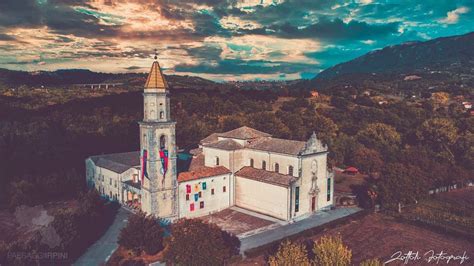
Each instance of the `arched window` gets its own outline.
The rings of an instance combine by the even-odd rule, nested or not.
[[[160,138],[160,149],[163,150],[166,148],[166,136],[164,135],[163,134]]]
[[[254,167],[254,160],[252,159],[250,159],[250,167]]]
[[[164,112],[162,111],[160,111],[160,119],[163,119],[164,117]]]
[[[264,159],[262,162],[262,169],[265,170],[266,170],[266,162]]]
[[[294,176],[293,175],[293,166],[289,166],[288,171],[288,175]]]
[[[276,162],[274,168],[275,172],[277,172],[278,174],[279,170],[279,164],[277,163]]]
[[[219,157],[216,156],[215,161],[216,166],[219,166],[220,160],[219,162]]]

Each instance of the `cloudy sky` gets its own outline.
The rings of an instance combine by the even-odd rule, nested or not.
[[[75,68],[83,68],[105,72],[146,72],[150,67],[154,49],[158,50],[160,63],[167,74],[192,75],[218,80],[286,79],[311,78],[325,68],[354,58],[374,49],[404,42],[466,33],[474,30],[474,0],[421,0],[417,1],[367,0],[346,1],[338,0],[144,0],[0,0],[0,67],[30,71]]]

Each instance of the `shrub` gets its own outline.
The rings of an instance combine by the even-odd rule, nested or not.
[[[239,254],[240,242],[237,237],[221,229],[216,224],[209,224],[197,219],[183,219],[178,221],[171,226],[171,235],[167,242],[164,257],[168,263],[180,265],[224,265],[234,255]]]
[[[368,259],[364,261],[363,260],[360,264],[360,266],[380,266],[384,265],[380,262],[380,260],[376,258],[372,259]]]
[[[310,262],[308,258],[308,254],[306,248],[303,244],[298,243],[294,243],[288,240],[281,243],[276,254],[269,257],[268,264],[271,266],[279,266],[306,265],[310,265]]]
[[[326,236],[322,236],[318,241],[314,243],[313,251],[315,255],[314,263],[317,265],[330,266],[343,266],[351,264],[352,253],[350,249],[342,243],[342,240],[340,236],[334,237]]]
[[[134,214],[130,217],[127,225],[120,232],[118,243],[125,248],[133,251],[139,254],[143,251],[150,255],[155,254],[163,249],[163,243],[164,229],[160,226],[160,221],[152,216],[148,216],[143,213]]]

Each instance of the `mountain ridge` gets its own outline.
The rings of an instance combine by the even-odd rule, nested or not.
[[[433,71],[445,71],[462,73],[467,72],[471,73],[474,66],[474,31],[463,35],[459,35],[436,38],[426,41],[411,41],[396,45],[392,45],[369,52],[357,58],[338,64],[319,73],[313,80],[328,79],[347,74],[382,73],[411,73]]]

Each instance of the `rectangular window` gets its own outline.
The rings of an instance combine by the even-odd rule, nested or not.
[[[194,203],[191,203],[190,206],[190,211],[194,211]]]
[[[299,187],[295,187],[295,212],[298,212],[299,210]]]
[[[110,178],[109,183],[109,185],[112,185],[112,178]]]
[[[202,192],[201,191],[197,194],[199,194],[199,198],[203,197],[202,196]]]
[[[223,192],[226,192],[226,186],[223,186]]]
[[[327,201],[330,201],[331,199],[331,178],[327,178]]]
[[[211,195],[214,195],[214,189],[211,189]]]
[[[200,209],[203,209],[204,207],[204,201],[201,201],[200,204]]]
[[[189,201],[190,197],[189,198],[189,194],[186,194],[186,201]]]

